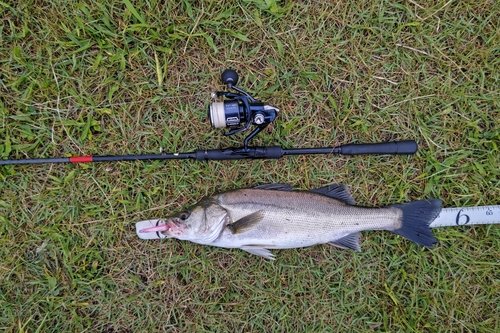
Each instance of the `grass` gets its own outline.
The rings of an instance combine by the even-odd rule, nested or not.
[[[272,182],[284,182],[302,190],[340,181],[348,185],[359,204],[373,206],[433,197],[443,198],[446,207],[499,204],[500,86],[500,4],[496,1],[429,1],[422,5],[412,1],[302,1],[246,0],[238,2],[129,0],[76,2],[27,0],[0,2],[0,155],[5,158],[154,153],[240,145],[242,137],[224,137],[206,121],[209,92],[223,88],[218,79],[223,68],[236,68],[240,74],[240,86],[282,110],[272,129],[254,140],[253,144],[293,147],[335,146],[346,143],[417,139],[420,150],[415,156],[302,156],[270,161],[172,162],[124,162],[111,164],[14,166],[0,168],[0,330],[8,332],[143,332],[150,331],[289,332],[498,332],[500,328],[500,230],[498,226],[461,227],[435,230],[439,245],[426,250],[390,233],[364,232],[360,254],[325,246],[279,251],[274,263],[238,250],[218,249],[174,240],[141,242],[134,233],[135,221],[165,216],[214,192]]]

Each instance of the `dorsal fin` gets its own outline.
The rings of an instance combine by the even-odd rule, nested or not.
[[[316,189],[310,190],[308,191],[315,193],[327,196],[345,203],[351,205],[355,205],[355,202],[348,189],[345,185],[341,184],[332,184],[327,186]]]
[[[292,191],[293,189],[293,187],[287,184],[277,183],[274,183],[270,184],[265,184],[253,187],[256,189],[272,190],[285,191]]]

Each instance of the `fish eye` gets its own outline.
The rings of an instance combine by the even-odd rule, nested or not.
[[[186,211],[182,213],[179,218],[183,221],[187,219],[189,217],[190,213]]]

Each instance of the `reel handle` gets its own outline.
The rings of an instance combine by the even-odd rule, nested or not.
[[[221,79],[222,83],[229,86],[229,87],[234,86],[237,84],[239,77],[236,71],[231,69],[227,69],[223,71],[221,75]]]

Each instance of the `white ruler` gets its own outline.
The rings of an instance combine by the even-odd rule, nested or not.
[[[485,206],[450,208],[444,208],[439,215],[430,226],[431,228],[455,226],[489,224],[500,224],[500,205],[493,205],[491,206]]]

